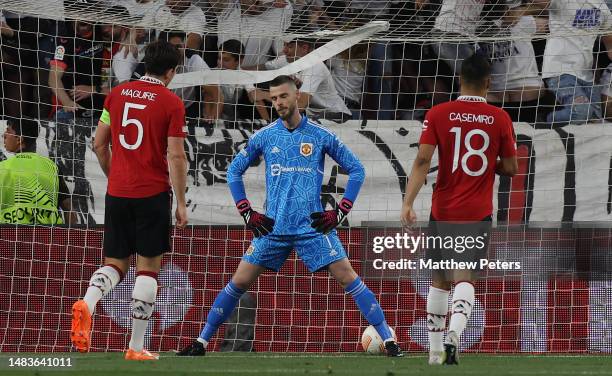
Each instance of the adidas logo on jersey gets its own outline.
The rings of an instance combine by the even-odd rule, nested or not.
[[[338,254],[336,250],[332,249],[329,254],[329,256],[331,256],[332,257],[337,255]]]
[[[271,149],[271,153],[279,153],[280,151],[281,150],[277,147],[275,146]]]

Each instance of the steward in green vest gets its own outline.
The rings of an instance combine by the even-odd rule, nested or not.
[[[7,119],[8,126],[4,134],[5,149],[9,152],[16,153],[15,156],[4,161],[0,162],[0,223],[11,224],[28,224],[55,225],[64,223],[59,211],[59,200],[60,180],[62,191],[68,191],[63,180],[59,178],[57,165],[48,158],[36,153],[36,142],[38,135],[38,124],[35,120],[25,119]],[[70,205],[66,203],[67,208],[63,209],[70,210]]]

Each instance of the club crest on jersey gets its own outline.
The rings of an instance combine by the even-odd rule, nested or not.
[[[247,249],[245,253],[247,254],[245,255],[252,255],[255,249],[253,245],[251,244]]]
[[[307,157],[311,155],[313,150],[313,144],[311,143],[301,143],[300,152],[303,156]]]

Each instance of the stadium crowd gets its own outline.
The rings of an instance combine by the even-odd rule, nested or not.
[[[84,16],[60,21],[5,11],[0,18],[1,115],[5,118],[47,120],[55,132],[49,146],[49,157],[57,163],[60,176],[72,177],[75,212],[82,214],[81,222],[88,222],[87,201],[93,196],[85,175],[85,154],[108,93],[116,85],[143,76],[144,45],[159,37],[177,46],[183,57],[178,73],[215,69],[236,70],[274,70],[293,63],[329,41],[311,33],[318,30],[350,30],[374,20],[389,20],[388,38],[373,38],[357,44],[326,61],[319,62],[295,74],[301,93],[299,104],[311,118],[331,120],[340,123],[350,119],[422,120],[431,106],[455,98],[459,90],[457,76],[463,60],[475,52],[487,56],[494,65],[488,101],[506,109],[514,121],[525,121],[535,126],[548,128],[612,118],[612,42],[610,9],[605,0],[413,0],[409,1],[357,0],[64,0],[65,9],[79,9]],[[189,126],[196,126],[241,120],[274,120],[267,84],[205,85],[174,90],[184,102]],[[98,16],[109,23],[91,21]],[[138,24],[153,26],[139,29]]]
[[[317,64],[297,74],[304,95],[300,103],[311,116],[342,122],[348,119],[422,119],[426,110],[434,104],[449,100],[457,90],[455,76],[463,59],[475,51],[486,54],[494,63],[494,74],[489,101],[505,107],[514,119],[563,125],[570,121],[577,123],[606,116],[606,100],[610,92],[609,43],[605,33],[610,30],[610,16],[604,0],[513,0],[499,1],[423,0],[407,1],[333,0],[220,0],[200,1],[178,0],[65,0],[66,7],[78,6],[117,20],[114,24],[89,23],[82,20],[53,21],[4,11],[1,20],[3,114],[9,116],[59,120],[90,117],[100,110],[105,96],[113,86],[138,76],[144,45],[154,38],[170,38],[186,56],[179,71],[188,72],[206,69],[276,69],[301,58],[327,40],[292,37],[293,33],[305,34],[320,29],[351,29],[377,19],[390,20],[391,33],[431,42],[372,40],[358,44],[323,63]],[[185,102],[188,118],[202,120],[270,119],[269,99],[264,84],[208,86],[176,90]],[[477,36],[499,36],[499,40],[474,43]],[[131,27],[139,21],[156,29],[147,30]],[[570,25],[586,32],[569,35]],[[582,3],[589,6],[583,12],[579,9]],[[188,30],[183,36],[177,29]]]

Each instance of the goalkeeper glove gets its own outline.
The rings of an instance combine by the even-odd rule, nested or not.
[[[344,219],[352,208],[353,204],[350,200],[343,198],[340,203],[336,210],[330,210],[322,212],[316,212],[311,214],[310,216],[312,220],[311,227],[317,231],[321,233],[325,234],[329,232],[338,226]]]
[[[238,202],[236,206],[240,214],[243,218],[247,228],[252,231],[255,237],[265,236],[272,232],[274,224],[274,220],[252,209],[249,201],[245,199]]]

